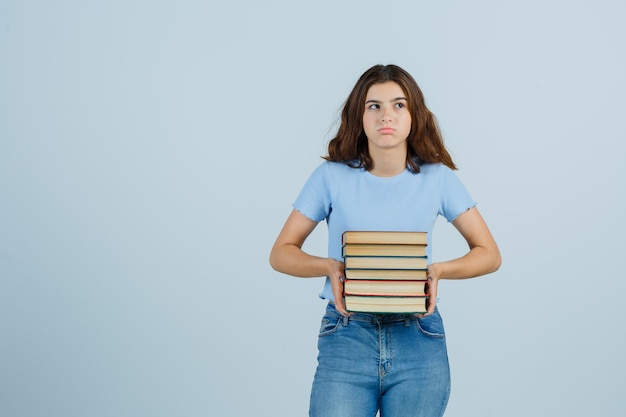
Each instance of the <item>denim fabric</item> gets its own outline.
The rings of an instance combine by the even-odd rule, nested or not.
[[[309,417],[374,417],[380,409],[380,417],[437,417],[443,415],[448,401],[450,389],[450,376],[443,322],[438,312],[423,318],[418,318],[414,315],[396,314],[387,315],[355,314],[349,318],[342,317],[330,302],[322,321],[318,341],[319,357],[311,394]]]

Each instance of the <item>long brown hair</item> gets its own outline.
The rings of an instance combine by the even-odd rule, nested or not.
[[[435,117],[426,106],[422,92],[413,77],[403,69],[395,65],[376,65],[367,70],[359,79],[345,102],[341,116],[341,122],[337,134],[328,144],[328,155],[323,158],[332,162],[344,162],[351,166],[371,170],[374,165],[368,150],[368,142],[363,127],[363,117],[366,95],[372,85],[391,81],[397,83],[406,95],[408,108],[411,116],[412,125],[407,140],[407,165],[411,171],[418,173],[420,163],[442,163],[452,169],[457,169],[445,146]]]

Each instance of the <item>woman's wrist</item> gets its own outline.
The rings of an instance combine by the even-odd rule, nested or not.
[[[435,279],[440,279],[444,278],[443,264],[441,263],[433,263],[428,266],[428,275]]]
[[[327,276],[332,276],[341,270],[341,263],[335,259],[333,258],[327,258]]]

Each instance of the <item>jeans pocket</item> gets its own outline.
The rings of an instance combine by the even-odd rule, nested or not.
[[[442,319],[437,310],[434,313],[424,317],[416,319],[416,324],[419,330],[425,335],[435,338],[445,338],[445,332]]]
[[[334,315],[325,315],[322,319],[318,337],[323,337],[331,334],[337,331],[342,322],[341,318]]]

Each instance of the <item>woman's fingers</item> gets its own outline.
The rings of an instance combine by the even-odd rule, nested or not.
[[[428,304],[427,313],[421,316],[423,317],[434,313],[436,306],[437,295],[438,287],[438,278],[436,273],[433,269],[429,267],[427,277],[428,301],[427,306]]]

